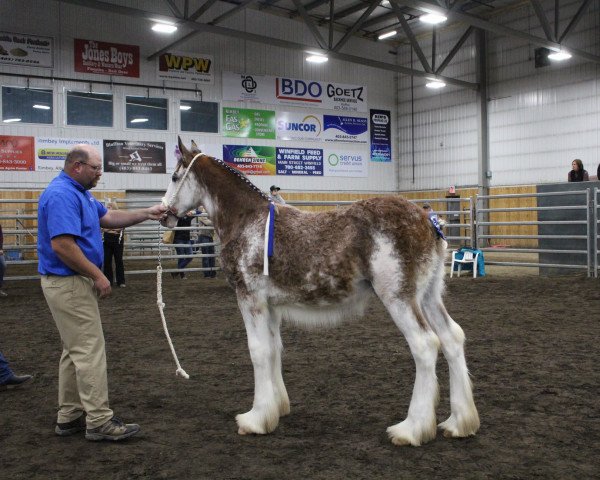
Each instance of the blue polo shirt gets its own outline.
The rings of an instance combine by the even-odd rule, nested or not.
[[[67,234],[72,235],[87,259],[101,269],[103,261],[103,246],[101,230],[99,220],[106,214],[107,209],[91,195],[91,193],[65,173],[61,172],[57,177],[52,180],[39,199],[38,208],[38,237],[37,241],[38,255],[38,272],[43,275],[50,274],[64,276],[76,275],[77,273],[64,264],[54,252],[51,246],[51,239],[57,236]]]

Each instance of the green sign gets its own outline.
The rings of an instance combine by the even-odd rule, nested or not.
[[[275,124],[275,111],[232,108],[223,107],[222,120],[222,135],[227,137],[263,139],[276,139]]]

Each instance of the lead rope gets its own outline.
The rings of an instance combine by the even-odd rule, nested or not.
[[[170,348],[177,367],[175,374],[189,380],[189,376],[181,366],[179,361],[169,334],[164,311],[165,304],[162,297],[162,275],[163,271],[161,262],[162,258],[161,252],[163,243],[162,244],[161,226],[158,222],[158,254],[157,277],[157,304],[160,314],[164,331]],[[171,200],[175,198],[181,187],[185,178],[194,162],[201,154],[197,154],[192,160],[188,166],[175,193],[172,195]],[[163,205],[168,209],[170,208],[170,204],[164,196],[162,200]]]

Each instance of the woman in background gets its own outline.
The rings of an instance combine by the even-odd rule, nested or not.
[[[116,271],[116,283],[122,288],[126,286],[125,279],[123,259],[124,241],[124,229],[102,229],[103,233],[104,257],[103,273],[110,282],[111,286],[114,284],[113,270],[112,265],[114,260]],[[106,207],[110,210],[117,210],[119,206],[114,202],[109,202]]]
[[[576,182],[589,181],[589,177],[588,172],[584,169],[582,161],[580,159],[576,159],[572,161],[572,169],[569,173],[568,178],[568,182]]]

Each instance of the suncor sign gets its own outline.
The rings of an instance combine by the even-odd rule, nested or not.
[[[322,141],[321,135],[323,122],[323,118],[321,115],[305,114],[286,112],[277,113],[276,125],[277,133],[277,139],[283,140]]]

